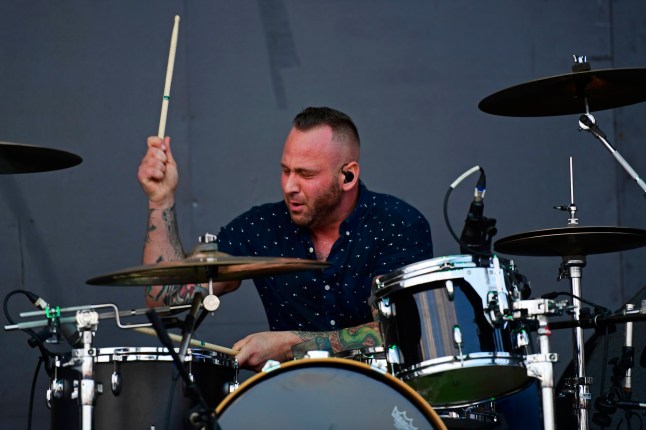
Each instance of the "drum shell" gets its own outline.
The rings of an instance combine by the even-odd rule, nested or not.
[[[515,294],[509,286],[507,274],[499,267],[478,267],[470,256],[448,256],[416,263],[374,280],[372,301],[380,327],[389,366],[395,375],[412,386],[435,407],[449,407],[469,405],[507,394],[521,389],[530,382],[524,364],[524,350],[515,347],[516,323],[503,318]]]
[[[125,348],[98,348],[94,361],[94,380],[102,393],[96,393],[93,411],[93,430],[102,430],[122,428],[148,430],[152,428],[161,429],[191,429],[186,420],[188,412],[195,404],[189,396],[166,348]],[[191,348],[185,365],[209,407],[214,409],[230,392],[230,388],[237,381],[237,370],[234,362],[223,354]],[[81,377],[76,367],[71,365],[71,356],[59,357],[56,370],[58,379],[64,386],[62,397],[51,399],[51,430],[75,430],[81,428],[82,414],[79,400],[73,395],[75,382],[80,381]],[[112,375],[116,368],[121,380],[120,391],[115,394],[112,389]]]
[[[269,372],[256,375],[243,383],[220,404],[216,410],[220,427],[228,430],[304,428],[315,430],[322,429],[393,428],[446,429],[437,415],[418,393],[396,378],[357,361],[337,358],[316,359],[303,359],[284,363]]]

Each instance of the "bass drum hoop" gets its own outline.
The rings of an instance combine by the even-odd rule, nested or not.
[[[447,430],[445,425],[438,415],[423,397],[412,388],[397,378],[387,373],[380,372],[372,367],[359,361],[341,358],[307,358],[305,359],[295,360],[283,363],[278,367],[267,372],[261,372],[251,377],[239,385],[237,389],[227,396],[224,399],[216,408],[216,416],[220,417],[239,397],[248,391],[257,384],[286,372],[292,368],[322,367],[331,368],[337,368],[345,370],[350,369],[371,377],[391,387],[396,386],[404,397],[420,409],[420,411],[437,430]]]

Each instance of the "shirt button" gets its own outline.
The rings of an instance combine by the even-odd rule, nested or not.
[[[309,250],[310,253],[313,253],[314,251],[313,247],[310,247]]]
[[[326,290],[330,290],[331,287],[329,285],[325,285],[324,288]]]
[[[334,326],[335,324],[335,320],[330,320],[330,325]]]
[[[351,232],[347,231],[345,232],[346,236],[349,236],[351,234],[349,233]]]

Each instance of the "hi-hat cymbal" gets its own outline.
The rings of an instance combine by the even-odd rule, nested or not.
[[[202,252],[183,260],[166,262],[135,267],[90,279],[86,282],[91,285],[120,286],[175,285],[191,283],[206,283],[210,281],[224,281],[248,279],[304,270],[323,269],[330,264],[319,261],[294,258],[272,257],[238,257],[215,251],[216,252]]]
[[[529,256],[582,256],[623,251],[646,246],[646,230],[618,227],[594,227],[570,226],[569,227],[540,230],[513,235],[500,239],[494,243],[494,251],[505,254]]]
[[[521,84],[497,92],[483,99],[478,105],[479,109],[487,113],[504,116],[523,117],[554,116],[586,113],[585,100],[587,99],[590,112],[620,107],[641,102],[646,100],[646,68],[629,68],[621,69],[591,70],[550,77]]]

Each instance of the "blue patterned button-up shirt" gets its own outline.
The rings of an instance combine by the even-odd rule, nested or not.
[[[419,211],[396,197],[369,191],[361,182],[358,201],[354,211],[340,226],[340,237],[333,245],[327,260],[331,265],[325,269],[303,271],[253,279],[263,303],[271,330],[295,330],[318,331],[334,330],[360,325],[373,320],[368,300],[370,296],[372,279],[377,275],[391,272],[408,264],[432,258],[432,243],[429,223]],[[217,239],[219,250],[235,256],[256,256],[316,259],[315,249],[308,230],[292,223],[285,203],[281,201],[254,207],[221,229]]]

